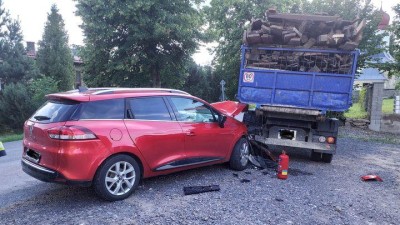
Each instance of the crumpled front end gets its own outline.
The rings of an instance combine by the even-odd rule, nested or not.
[[[211,105],[218,110],[228,116],[234,117],[236,119],[240,121],[242,121],[244,112],[247,111],[248,107],[248,105],[243,103],[231,101],[222,101],[224,102],[220,102],[212,103]]]

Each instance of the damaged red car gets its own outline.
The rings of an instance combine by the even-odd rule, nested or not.
[[[96,193],[104,199],[111,201],[126,199],[137,188],[140,179],[213,164],[228,162],[234,170],[243,170],[248,163],[249,147],[246,139],[247,131],[246,126],[233,117],[244,109],[245,105],[229,102],[212,105],[183,91],[167,89],[103,88],[85,89],[47,95],[47,102],[35,112],[33,116],[25,122],[23,144],[22,167],[26,173],[42,181],[93,186]]]

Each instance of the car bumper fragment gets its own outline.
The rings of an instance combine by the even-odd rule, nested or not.
[[[23,158],[21,162],[23,171],[33,177],[42,181],[49,182],[55,181],[55,180],[59,175],[59,173],[55,171],[36,164],[28,160]]]

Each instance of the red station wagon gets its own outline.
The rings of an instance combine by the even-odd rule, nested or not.
[[[212,105],[183,91],[169,89],[101,88],[78,90],[47,95],[48,101],[25,122],[24,129],[22,167],[26,173],[42,181],[89,186],[93,185],[95,192],[101,197],[110,201],[125,199],[135,190],[141,178],[145,178],[218,163],[229,162],[231,167],[236,170],[243,170],[248,162],[249,147],[246,139],[247,131],[246,126],[230,116],[244,109],[244,105],[231,102]]]

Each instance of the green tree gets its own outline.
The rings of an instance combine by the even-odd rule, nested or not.
[[[399,75],[400,73],[400,4],[398,4],[392,9],[395,11],[396,15],[392,23],[392,25],[390,29],[392,33],[391,39],[392,39],[391,43],[391,47],[392,49],[391,53],[396,60],[396,69]]]
[[[388,72],[389,77],[394,76],[392,75],[400,77],[400,4],[398,4],[392,8],[394,10],[396,14],[394,18],[390,18],[393,20],[388,30],[390,34],[389,45],[389,49],[388,49],[391,55],[395,58],[396,62],[394,63],[387,63],[375,64],[374,66],[379,68],[380,70]],[[396,85],[396,89],[400,89],[400,82]]]
[[[31,100],[29,91],[25,84],[19,83],[11,83],[6,85],[0,97],[0,120],[1,124],[5,124],[10,128],[14,130],[21,130],[23,126],[24,121],[29,118],[35,110],[35,109]]]
[[[73,88],[74,77],[73,60],[70,49],[68,46],[68,36],[64,27],[64,22],[61,15],[60,15],[56,6],[52,4],[51,11],[48,15],[46,24],[44,28],[44,33],[42,39],[39,43],[39,47],[37,55],[37,63],[41,74],[51,77],[56,81],[58,81],[58,88],[62,91],[68,90]]]
[[[99,86],[148,86],[159,87],[178,77],[185,73],[185,65],[191,60],[191,56],[197,48],[201,33],[202,18],[197,6],[203,0],[183,0],[171,1],[159,0],[113,1],[85,0],[77,0],[77,14],[82,17],[86,49],[82,52],[85,63],[85,81],[88,85]]]
[[[45,95],[57,92],[58,90],[58,81],[56,81],[51,77],[42,76],[31,81],[28,86],[28,91],[30,92],[31,96],[31,100],[32,104],[35,109],[39,108],[46,100]]]
[[[26,56],[25,50],[23,44],[22,45],[23,38],[19,21],[11,19],[9,14],[7,10],[3,7],[2,0],[0,0],[0,77],[1,83],[8,84],[15,82],[21,81],[25,81],[37,75],[38,73],[34,64],[34,61]]]
[[[208,101],[213,101],[218,99],[218,96],[215,100],[212,95],[212,89],[213,79],[211,71],[211,67],[207,66],[201,66],[197,65],[193,62],[193,63],[189,64],[187,69],[188,71],[188,75],[185,80],[184,86],[181,88],[185,91],[193,95]]]

